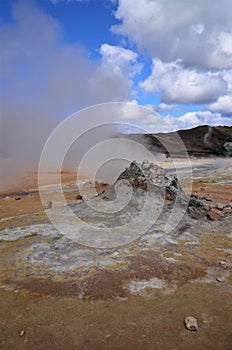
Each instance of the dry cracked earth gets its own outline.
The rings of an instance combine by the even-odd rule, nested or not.
[[[173,206],[170,196],[163,204],[160,193],[155,192],[148,198],[148,208],[143,217],[142,223],[133,226],[133,232],[124,232],[112,245],[105,234],[92,238],[94,229],[102,231],[133,221],[139,214],[145,202],[141,189],[136,190],[127,210],[117,210],[118,214],[105,212],[115,198],[106,184],[97,184],[96,191],[103,194],[93,196],[93,184],[87,179],[81,179],[78,186],[69,172],[63,184],[64,195],[68,205],[56,205],[50,209],[62,224],[67,223],[66,209],[70,208],[81,221],[76,223],[75,240],[72,232],[66,236],[53,226],[42,206],[37,189],[11,194],[6,192],[0,199],[0,296],[0,349],[12,349],[94,349],[130,350],[135,349],[179,350],[183,349],[200,350],[230,350],[232,341],[232,280],[231,269],[232,237],[231,190],[232,172],[230,159],[219,170],[209,159],[194,164],[192,190],[184,182],[189,175],[182,164],[183,176],[181,185],[186,195],[192,193],[195,199],[200,201],[205,215],[191,216],[188,212],[173,230],[164,231]],[[194,316],[198,321],[199,331],[190,331],[185,328],[184,319],[188,316]],[[76,200],[81,188],[81,193],[88,201]],[[179,202],[176,213],[177,217],[184,208]],[[168,174],[172,173],[170,164],[163,164]],[[83,229],[83,221],[92,227],[90,231]],[[94,210],[101,198],[100,207],[103,212]],[[84,231],[88,240],[80,241]],[[121,191],[126,195],[128,189],[124,186]],[[139,187],[137,182],[133,181],[133,187]],[[163,208],[161,215],[159,209],[162,204]],[[114,204],[120,206],[120,201]]]

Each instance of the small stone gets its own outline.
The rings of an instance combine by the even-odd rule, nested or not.
[[[220,276],[216,277],[217,282],[221,283],[225,282],[225,279],[222,277],[218,277]]]
[[[219,264],[225,266],[226,264],[226,262],[224,261],[219,261]]]
[[[223,215],[222,214],[219,210],[215,209],[212,209],[208,211],[208,217],[213,221],[215,221],[220,220]]]
[[[5,200],[9,200],[10,198],[11,197],[7,196],[3,199]]]
[[[223,210],[225,206],[223,203],[218,203],[217,207],[219,210]]]
[[[20,196],[16,196],[15,199],[16,200],[21,200],[21,197]]]
[[[232,208],[230,207],[225,207],[223,210],[224,215],[225,214],[229,214],[232,213]]]
[[[20,336],[24,336],[25,332],[23,329],[20,333]]]
[[[204,204],[204,208],[207,212],[208,211],[211,209],[209,205],[208,204]]]
[[[50,201],[47,201],[44,205],[44,209],[51,209],[52,207],[52,201],[48,200]]]
[[[82,195],[78,194],[77,196],[76,194],[76,200],[82,200],[83,199]]]
[[[207,193],[204,195],[204,199],[208,201],[212,201],[212,198],[210,194],[208,193]]]
[[[196,318],[192,316],[189,316],[185,318],[185,325],[188,330],[193,331],[197,331],[198,329],[198,325],[197,320]]]

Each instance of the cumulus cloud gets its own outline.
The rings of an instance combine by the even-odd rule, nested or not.
[[[215,111],[219,111],[223,113],[230,113],[232,117],[232,96],[230,95],[224,95],[226,96],[221,96],[217,101],[209,105],[210,110]]]
[[[104,65],[108,67],[111,72],[115,72],[120,71],[127,76],[131,77],[140,72],[142,67],[141,65],[137,63],[138,55],[137,53],[131,50],[127,49],[117,46],[110,45],[106,43],[101,45],[100,52],[102,56],[102,61]]]
[[[198,111],[196,112],[191,112],[187,113],[176,120],[177,126],[177,128],[181,129],[185,129],[195,127],[199,125],[207,125],[216,126],[220,125],[223,126],[225,125],[232,126],[232,120],[229,118],[220,113],[213,113],[209,111]]]
[[[209,125],[213,126],[224,125],[228,125],[232,126],[232,120],[224,116],[220,113],[213,113],[209,111],[196,111],[192,112],[189,112],[177,118],[170,115],[167,116],[163,118],[164,121],[163,132],[167,132],[176,131],[184,129],[190,129],[196,127],[200,125]],[[152,130],[152,125],[150,125],[150,130]]]
[[[212,111],[218,111],[224,114],[226,114],[232,116],[232,70],[228,70],[223,72],[223,77],[226,82],[227,82],[228,88],[227,94],[224,95],[219,97],[216,101],[210,104],[209,105],[209,109]]]
[[[232,65],[232,2],[228,0],[217,1],[205,0],[197,0],[193,1],[187,0],[141,0],[134,5],[134,0],[119,0],[117,10],[115,14],[120,23],[112,27],[112,31],[125,37],[137,45],[139,52],[149,54],[153,62],[151,72],[138,86],[147,93],[151,93],[160,97],[160,106],[157,110],[161,112],[168,111],[170,107],[176,104],[206,104],[212,112],[231,113],[232,77],[231,71]]]
[[[173,111],[177,109],[177,106],[175,104],[171,104],[163,103],[164,102],[160,103],[157,107],[157,111],[160,113],[166,112],[169,111]]]
[[[122,22],[111,29],[117,33],[128,36],[137,44],[139,48],[148,52],[154,57],[157,57],[166,62],[171,62],[180,59],[188,66],[197,67],[203,67],[207,69],[217,69],[232,68],[232,2],[228,0],[215,1],[207,0],[197,0],[193,1],[187,0],[141,0],[137,2],[135,7],[134,0],[119,0],[119,5],[115,16]]]
[[[199,125],[209,125],[213,126],[224,125],[232,125],[232,119],[218,112],[217,113],[207,110],[203,111],[199,111],[189,112],[179,116],[180,117],[174,117],[173,115],[169,114],[164,117],[160,116],[157,110],[157,106],[151,105],[150,104],[142,106],[139,106],[137,101],[133,99],[128,105],[124,104],[121,109],[119,114],[122,122],[126,120],[130,124],[135,126],[137,125],[142,130],[137,131],[132,127],[128,129],[131,132],[158,133],[167,132],[171,132],[183,129],[189,129],[195,127]],[[139,108],[132,108],[131,103],[137,107]]]
[[[159,60],[153,60],[153,66],[151,75],[144,81],[140,83],[140,86],[149,92],[159,93],[161,100],[166,103],[179,103],[184,104],[193,103],[191,104],[207,103],[214,101],[220,96],[227,92],[227,84],[220,73],[200,72],[194,69],[185,69],[180,61],[169,63],[164,63]]]

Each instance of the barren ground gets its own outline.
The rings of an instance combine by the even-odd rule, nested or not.
[[[118,249],[94,250],[65,240],[55,232],[42,208],[38,193],[34,192],[15,200],[15,195],[0,199],[0,232],[1,236],[0,253],[0,349],[89,349],[93,350],[104,349],[151,349],[230,350],[232,341],[232,279],[231,275],[232,225],[232,217],[230,213],[218,221],[209,221],[197,222],[176,236],[163,237],[158,231]],[[199,172],[193,182],[193,192],[200,197],[210,195],[213,201],[227,205],[232,201],[231,173],[228,167],[212,174]],[[78,202],[75,198],[79,192],[74,186],[76,175],[66,171],[63,175],[63,183],[69,191],[65,192],[66,201],[72,204]],[[198,319],[199,328],[197,332],[188,331],[184,326],[184,318],[191,315]],[[18,187],[16,192],[36,190],[36,184],[30,175],[31,182],[24,178],[22,188]],[[86,184],[84,189],[86,197],[90,197],[93,189],[85,178]],[[97,191],[104,189],[105,185],[98,185]]]

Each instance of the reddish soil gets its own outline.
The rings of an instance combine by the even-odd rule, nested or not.
[[[194,195],[195,193],[198,198],[207,198],[215,202],[219,203],[230,204],[232,201],[232,196],[231,185],[222,184],[220,185],[209,183],[204,179],[199,179],[201,180],[197,180],[193,181],[192,192]]]
[[[115,302],[109,301],[102,301],[91,303],[83,303],[74,298],[56,297],[50,296],[42,297],[27,293],[18,295],[11,292],[0,291],[1,327],[1,338],[0,343],[1,349],[8,350],[56,349],[69,350],[79,349],[102,350],[138,350],[142,348],[148,350],[167,350],[174,349],[183,350],[187,349],[194,350],[200,349],[209,350],[227,350],[231,349],[232,336],[231,331],[232,327],[231,312],[231,292],[226,288],[220,288],[220,299],[218,295],[218,287],[206,285],[186,285],[177,291],[174,295],[159,296],[148,299],[132,297],[128,300]],[[184,326],[184,318],[189,315],[194,315],[198,320],[200,328],[198,332],[187,331]]]
[[[51,276],[38,276],[22,275],[14,269],[16,251],[25,248],[30,239],[38,239],[34,237],[11,244],[10,249],[7,242],[2,242],[0,246],[2,255],[1,261],[0,290],[0,349],[8,350],[53,350],[57,349],[68,350],[138,350],[142,349],[147,350],[230,350],[232,341],[232,301],[231,279],[227,284],[190,283],[192,279],[203,277],[207,267],[217,265],[219,260],[230,262],[230,256],[223,251],[215,250],[216,247],[223,247],[230,244],[224,239],[223,233],[230,228],[221,224],[209,225],[210,234],[203,239],[200,246],[194,248],[182,246],[161,248],[157,254],[138,255],[130,258],[130,269],[111,271],[96,271],[90,276],[73,276],[69,279],[58,282]],[[8,226],[24,225],[47,222],[47,217],[41,214],[42,209],[39,194],[17,200],[13,198],[0,200],[0,218],[15,217],[7,221]],[[163,278],[178,285],[178,289],[170,295],[165,295],[158,290],[148,292],[145,297],[129,295],[123,286],[127,281],[153,278],[153,276]],[[231,200],[231,188],[227,185],[215,185],[204,180],[193,182],[193,189],[199,197],[209,193],[214,201],[228,204]],[[196,316],[199,324],[199,331],[193,332],[186,330],[184,326],[184,318],[189,315]],[[183,254],[183,260],[180,265],[165,262],[161,255],[171,252]],[[65,183],[75,182],[76,174],[67,172],[63,174]],[[25,180],[24,185],[17,190],[27,190],[37,187]],[[65,194],[67,201],[73,202],[78,191]],[[78,299],[79,291],[84,288],[85,294],[83,300]],[[104,189],[105,185],[98,185],[97,191]],[[4,250],[7,258],[3,260]]]
[[[33,173],[28,173],[23,176],[19,177],[15,184],[13,186],[2,191],[0,193],[3,199],[0,202],[0,219],[22,215],[30,213],[39,212],[43,209],[41,204],[40,197],[38,191],[38,178],[36,172],[31,172]],[[69,185],[74,185],[77,180],[77,176],[76,172],[72,171],[64,170],[61,175],[62,185],[71,184]],[[73,191],[64,193],[65,198],[68,203],[72,203],[76,202],[76,197],[79,193],[78,189],[75,190],[75,187],[73,187]],[[95,189],[98,194],[103,191],[109,185],[100,183],[95,183]],[[87,187],[85,191],[84,191],[87,196],[91,196],[93,189]],[[26,192],[34,192],[26,196],[22,194]],[[49,174],[49,180],[53,180],[51,174]],[[18,201],[14,199],[18,197],[20,198]]]

